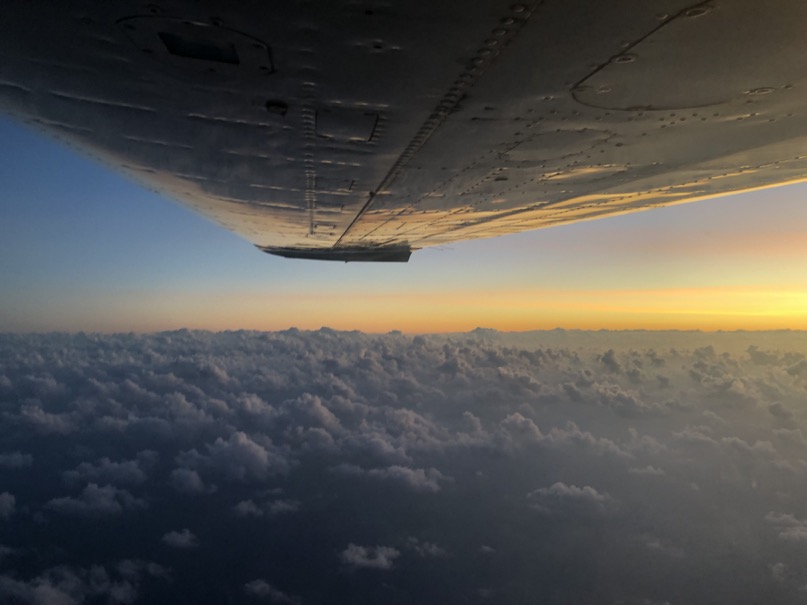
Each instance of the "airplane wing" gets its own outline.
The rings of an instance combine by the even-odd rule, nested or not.
[[[217,2],[170,0],[152,2],[8,0],[0,26],[0,107],[235,231],[265,251],[282,256],[319,259],[404,261],[418,248],[608,216],[805,179],[807,175],[807,4],[801,0],[548,0],[518,3],[494,0],[310,0]]]

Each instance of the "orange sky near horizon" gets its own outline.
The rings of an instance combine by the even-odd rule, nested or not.
[[[273,294],[262,292],[231,294],[219,292],[198,293],[192,296],[182,292],[130,293],[127,302],[111,301],[105,314],[101,299],[89,321],[85,313],[77,312],[50,325],[41,325],[34,331],[77,330],[106,332],[129,331],[147,332],[185,328],[220,331],[241,329],[278,330],[294,327],[305,329],[331,328],[375,333],[399,330],[409,333],[463,332],[479,327],[510,331],[553,329],[667,330],[807,330],[807,287],[779,287],[760,289],[738,286],[709,288],[681,288],[590,290],[546,289],[531,288],[491,292],[462,291],[423,293],[391,292],[373,294],[335,293],[328,300],[299,293]],[[122,316],[129,328],[122,328]]]

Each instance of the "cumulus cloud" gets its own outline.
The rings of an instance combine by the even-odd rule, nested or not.
[[[234,512],[239,516],[250,517],[248,516],[260,517],[266,515],[277,515],[289,513],[293,513],[299,510],[301,504],[298,500],[282,499],[267,500],[258,504],[250,498],[239,502],[233,508]]]
[[[193,494],[194,493],[200,494],[215,491],[216,486],[206,486],[197,471],[186,468],[177,468],[172,471],[170,475],[170,484],[176,491]]]
[[[603,512],[614,506],[614,499],[606,493],[601,493],[590,486],[579,487],[561,482],[557,482],[548,487],[538,488],[527,495],[530,507],[543,513],[552,514],[583,514]]]
[[[447,554],[446,550],[442,548],[435,543],[421,540],[413,536],[407,537],[407,546],[420,556],[426,558],[445,557]]]
[[[499,424],[501,430],[501,434],[507,446],[514,447],[522,446],[534,443],[540,443],[545,440],[545,437],[533,420],[524,416],[520,412],[515,412],[505,417]]]
[[[15,511],[16,497],[8,492],[2,492],[0,495],[0,519],[9,519]]]
[[[363,469],[359,466],[348,464],[343,464],[333,469],[342,474],[364,476],[389,481],[400,484],[414,491],[434,493],[440,491],[441,485],[450,482],[451,478],[444,475],[435,468],[424,469],[420,468],[412,468],[396,465],[383,468]]]
[[[259,597],[269,603],[281,605],[293,605],[300,602],[298,598],[289,596],[262,579],[257,579],[246,583],[244,586],[244,592],[248,595]]]
[[[195,449],[178,456],[178,462],[192,467],[197,466],[234,481],[259,480],[273,474],[282,474],[288,471],[289,463],[281,453],[276,451],[269,445],[259,443],[242,431],[236,431],[226,439],[219,437],[213,443],[206,446],[207,453],[201,454]]]
[[[155,563],[132,560],[125,560],[115,565],[107,566],[95,565],[88,567],[59,566],[47,569],[38,575],[27,580],[12,575],[0,574],[0,597],[4,602],[37,605],[77,605],[87,602],[103,602],[113,604],[129,605],[137,602],[141,584],[150,577],[166,579],[167,575],[166,570]]]
[[[199,542],[197,538],[189,529],[186,528],[179,531],[172,531],[165,533],[162,537],[163,543],[173,548],[186,549],[191,549],[199,546]]]
[[[598,437],[588,431],[584,431],[579,428],[577,424],[569,420],[564,428],[555,427],[550,432],[547,438],[548,443],[555,446],[562,446],[582,449],[587,450],[598,455],[609,455],[619,457],[632,457],[632,455],[615,442],[605,437]]]
[[[125,489],[120,489],[110,485],[99,486],[95,483],[90,483],[82,491],[78,497],[71,497],[67,496],[53,499],[46,504],[46,508],[62,514],[85,516],[93,516],[116,515],[127,511],[143,509],[147,507],[146,501],[135,497]]]
[[[666,474],[663,469],[655,467],[651,465],[646,466],[641,468],[637,467],[630,468],[629,471],[632,474],[640,475],[663,476]]]
[[[56,414],[45,411],[39,401],[26,401],[20,408],[18,417],[33,427],[38,431],[47,434],[68,434],[76,429],[74,417],[70,414]]]
[[[774,527],[778,532],[778,537],[783,540],[793,542],[807,542],[807,521],[799,519],[792,514],[786,513],[779,513],[771,511],[765,517],[765,521]]]
[[[46,594],[76,602],[215,602],[444,601],[447,595],[487,595],[498,603],[519,602],[527,591],[536,600],[649,603],[774,601],[786,605],[802,602],[807,576],[801,560],[807,527],[798,503],[807,501],[806,409],[807,365],[801,334],[638,333],[557,331],[523,334],[478,330],[468,334],[409,336],[290,330],[275,333],[178,331],[146,335],[0,335],[0,485],[0,515],[8,518],[3,536],[0,602],[35,602]],[[134,558],[161,538],[195,548],[193,583],[184,567],[159,569]],[[567,569],[583,569],[610,579],[590,589]],[[696,580],[708,573],[715,591],[704,597]],[[395,570],[389,574],[345,573],[346,569]],[[199,541],[189,528],[206,528]],[[422,581],[439,573],[440,584]],[[511,562],[532,561],[529,569]]]
[[[74,469],[62,473],[63,480],[69,484],[79,484],[91,481],[109,483],[117,485],[138,485],[144,483],[147,479],[146,469],[154,463],[156,456],[155,452],[145,451],[140,453],[136,459],[117,462],[105,457],[94,464],[85,462],[80,464]]]
[[[33,463],[33,457],[29,454],[24,454],[19,451],[7,453],[0,453],[0,466],[9,469],[21,469],[30,467]]]
[[[395,559],[399,557],[400,553],[397,549],[387,546],[360,546],[350,542],[347,548],[340,553],[340,560],[351,567],[384,570],[392,569]]]

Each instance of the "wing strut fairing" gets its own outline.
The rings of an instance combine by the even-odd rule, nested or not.
[[[807,4],[799,0],[711,0],[547,0],[519,3],[485,0],[283,2],[159,2],[11,0],[0,23],[0,108],[86,152],[191,207],[271,253],[294,258],[403,262],[418,248],[625,213],[805,179],[807,172]]]

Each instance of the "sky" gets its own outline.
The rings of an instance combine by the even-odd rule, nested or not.
[[[592,329],[807,329],[807,185],[801,184],[584,223],[418,251],[407,264],[349,264],[279,259],[258,252],[250,243],[182,207],[55,143],[4,118],[0,123],[0,142],[9,152],[0,166],[0,331],[149,331],[184,328],[209,329],[315,329],[321,326],[377,332],[399,329],[409,333],[465,331],[480,326],[506,330],[569,328]]]

